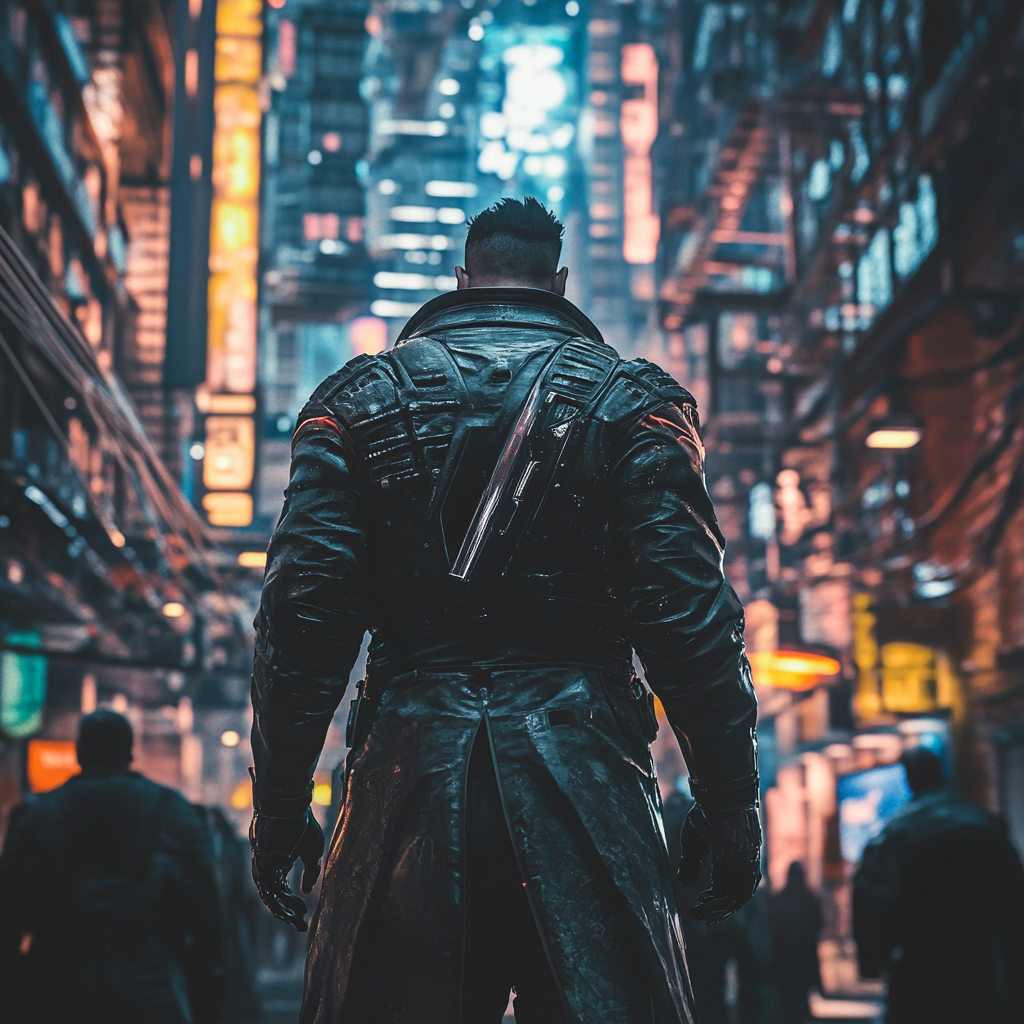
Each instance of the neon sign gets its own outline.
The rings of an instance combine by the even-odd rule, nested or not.
[[[660,234],[660,218],[653,210],[653,179],[650,152],[658,133],[658,103],[657,98],[658,66],[653,47],[646,43],[633,43],[622,46],[622,78],[624,86],[641,87],[643,95],[622,101],[620,119],[621,134],[626,155],[624,161],[624,218],[623,255],[626,262],[632,264],[648,264],[655,261]]]
[[[214,393],[252,394],[256,385],[258,222],[261,111],[257,89],[262,67],[262,5],[260,0],[218,0],[214,103],[215,121],[212,170],[213,198],[211,209],[208,304],[207,391]],[[255,450],[255,424],[251,417],[211,417],[207,422],[206,462],[204,466],[204,484],[210,492],[202,501],[212,525],[242,527],[252,523],[252,496],[238,492],[252,486]]]

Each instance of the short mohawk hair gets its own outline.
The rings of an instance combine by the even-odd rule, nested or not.
[[[557,270],[564,228],[554,215],[532,196],[521,201],[507,197],[482,212],[470,221],[466,242],[466,269],[472,277],[524,280],[538,287],[548,287]]]
[[[522,201],[509,197],[502,199],[470,220],[468,228],[467,245],[478,243],[498,234],[505,234],[526,241],[560,245],[565,228],[551,211],[547,210],[535,197],[527,196]]]

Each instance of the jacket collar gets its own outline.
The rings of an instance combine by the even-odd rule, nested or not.
[[[547,290],[516,287],[481,287],[451,291],[438,296],[424,304],[411,318],[400,333],[397,344],[447,328],[521,325],[560,330],[572,334],[581,334],[597,342],[604,342],[599,330],[581,310],[565,298]]]

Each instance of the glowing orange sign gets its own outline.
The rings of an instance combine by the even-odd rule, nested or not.
[[[208,302],[207,378],[204,393],[229,393],[249,397],[256,388],[258,221],[261,111],[258,90],[262,61],[262,0],[218,0],[214,103],[215,125],[211,174],[214,193],[211,208]],[[254,472],[255,424],[251,417],[210,416],[207,421],[206,453],[203,470],[204,486],[212,492],[245,490],[251,486]],[[252,522],[252,500],[249,494],[209,494],[202,501],[211,525],[239,527]]]
[[[242,527],[250,525],[253,518],[253,501],[250,493],[240,492],[210,492],[203,497],[202,504],[207,513],[209,522],[212,526],[225,527]]]
[[[811,690],[825,680],[837,674],[841,667],[836,659],[809,652],[785,650],[754,652],[748,654],[754,681],[757,685],[799,691]]]
[[[653,182],[650,152],[658,132],[658,63],[653,47],[645,43],[633,43],[622,46],[622,79],[624,85],[643,87],[643,97],[624,100],[621,105],[620,128],[626,155],[624,163],[624,222],[623,253],[625,261],[632,264],[646,264],[655,262],[660,234],[660,218],[653,210]]]
[[[56,788],[80,772],[75,743],[71,741],[41,740],[30,740],[28,744],[27,759],[27,772],[30,791],[34,793],[46,792]]]

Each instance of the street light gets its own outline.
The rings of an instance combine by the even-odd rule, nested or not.
[[[904,450],[912,448],[919,443],[923,435],[923,423],[917,417],[901,416],[891,416],[873,422],[865,439],[865,446],[872,449],[893,450]]]

